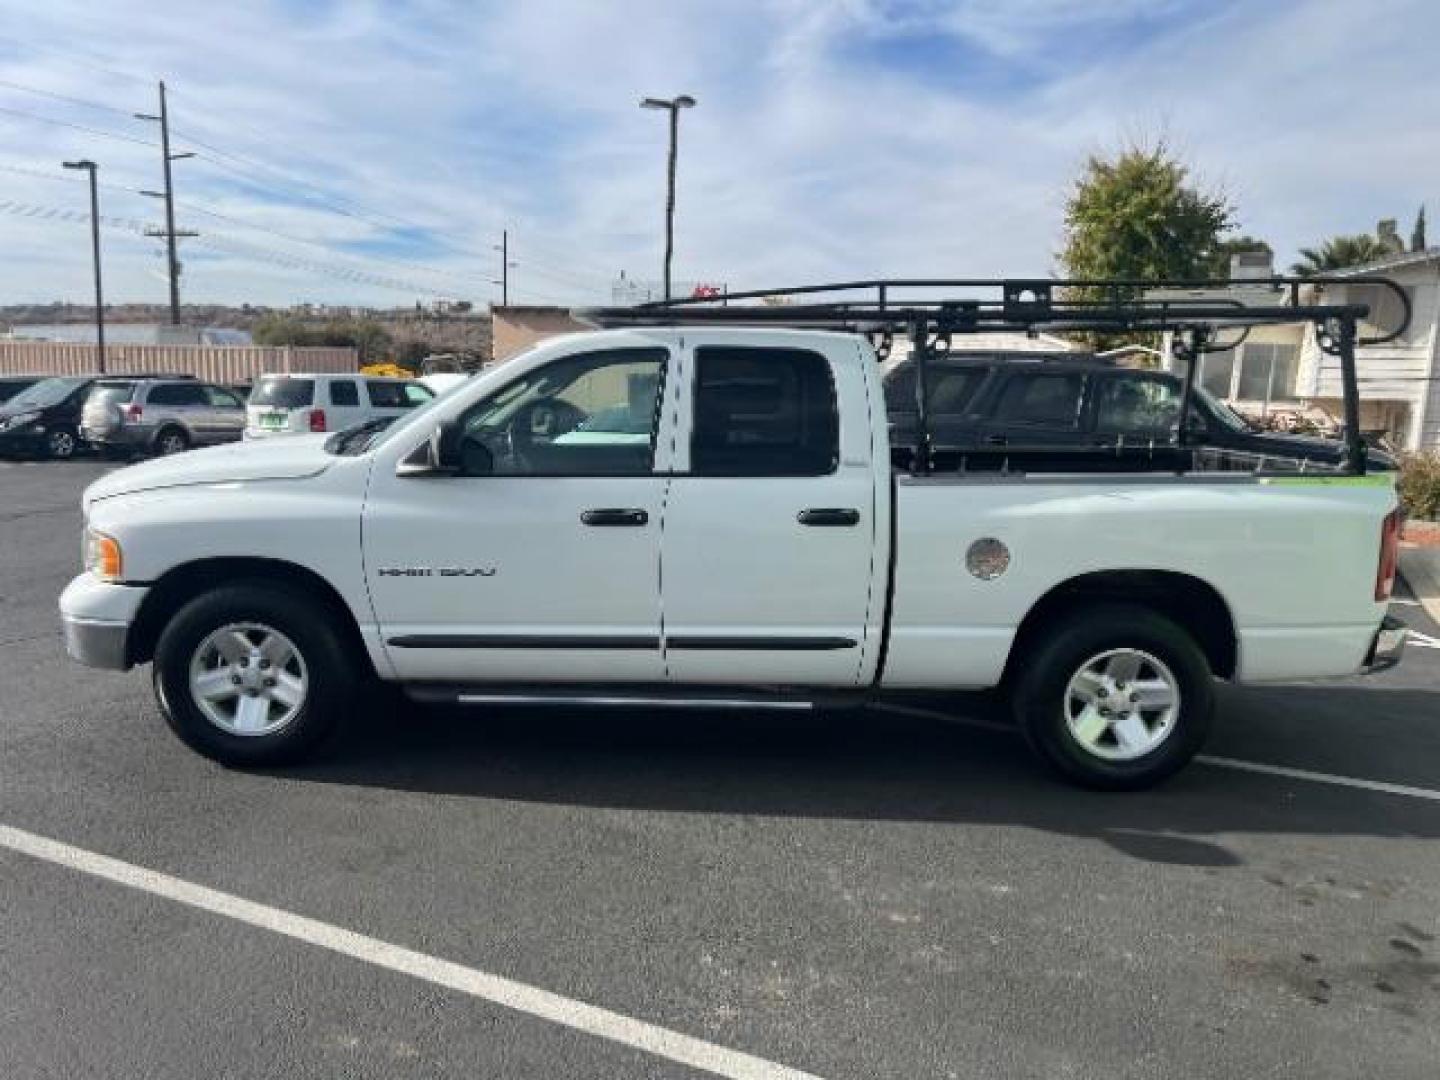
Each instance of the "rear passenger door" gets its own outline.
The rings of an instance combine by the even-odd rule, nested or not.
[[[982,430],[981,443],[983,448],[996,450],[1053,447],[1062,450],[1083,445],[1086,440],[1082,419],[1088,374],[1080,371],[1047,371],[1037,365],[1035,369],[1011,371],[1003,381],[992,400],[990,415]],[[1032,467],[1043,464],[1043,458],[1026,456]]]
[[[193,442],[201,443],[213,440],[216,426],[210,411],[209,400],[200,384],[187,382],[159,383],[152,387],[145,404],[146,418],[158,430],[168,423],[178,424],[183,427]]]
[[[685,353],[681,416],[691,418],[688,432],[682,428],[665,507],[661,551],[663,638],[668,679],[675,682],[851,686],[860,676],[870,604],[879,602],[873,589],[877,475],[889,471],[872,463],[868,400],[856,357],[839,357],[809,348],[701,346]],[[854,347],[848,343],[826,346],[836,351]]]

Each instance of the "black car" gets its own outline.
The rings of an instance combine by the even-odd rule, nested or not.
[[[107,377],[98,373],[47,377],[37,376],[37,381],[0,405],[0,455],[26,455],[65,459],[72,457],[86,445],[79,433],[82,408],[91,388],[99,380]],[[190,374],[136,372],[123,375],[128,379],[194,379]]]
[[[1262,432],[1197,385],[1192,390],[1186,449],[1177,446],[1176,431],[1183,390],[1183,379],[1170,372],[1125,368],[1087,354],[952,353],[930,361],[928,408],[936,467],[997,468],[1012,458],[1034,471],[1073,466],[1081,453],[1098,468],[1129,469],[1145,458],[1149,466],[1191,463],[1195,444],[1259,465],[1264,458],[1275,468],[1334,468],[1342,463],[1346,449],[1340,440]],[[909,467],[916,434],[915,369],[908,360],[886,374],[885,391],[895,465]],[[1372,468],[1394,469],[1394,459],[1372,448],[1366,461]]]
[[[45,377],[41,375],[0,375],[0,405]]]

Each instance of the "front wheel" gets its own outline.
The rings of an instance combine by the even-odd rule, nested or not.
[[[1191,635],[1153,610],[1134,605],[1110,604],[1073,612],[1053,628],[1024,646],[1031,654],[1018,656],[1012,705],[1017,721],[1040,756],[1070,780],[1087,787],[1117,790],[1149,787],[1178,771],[1197,753],[1208,732],[1214,708],[1213,679],[1205,655]]]
[[[183,741],[202,754],[229,766],[265,766],[301,761],[336,729],[350,701],[354,678],[353,664],[321,606],[285,592],[265,581],[217,588],[190,601],[173,616],[157,642],[153,668],[154,689],[168,724]]]

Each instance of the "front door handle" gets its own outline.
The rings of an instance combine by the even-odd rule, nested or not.
[[[990,445],[1004,446],[1008,444],[1008,436],[1001,434],[993,434],[986,437],[984,441]]]
[[[861,516],[859,510],[850,508],[814,508],[800,511],[796,518],[801,525],[821,527],[848,527],[858,525]]]
[[[598,508],[583,511],[579,517],[584,525],[598,527],[642,527],[648,523],[649,517],[647,510],[636,508]]]

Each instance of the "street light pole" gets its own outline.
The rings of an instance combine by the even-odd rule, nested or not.
[[[669,100],[647,97],[640,102],[642,108],[668,111],[669,127],[669,143],[665,224],[665,248],[663,278],[664,297],[668,302],[672,295],[671,273],[673,254],[673,227],[675,203],[678,132],[678,115],[680,109],[694,107],[696,99],[688,95],[681,95]]]
[[[91,216],[92,251],[95,300],[95,313],[97,340],[97,369],[100,374],[106,374],[106,364],[101,259],[99,230],[97,164],[89,159],[62,162],[63,168],[81,170],[88,172]]]

